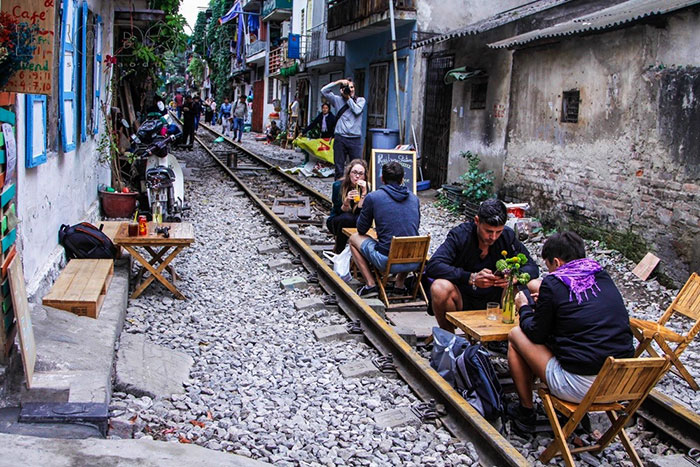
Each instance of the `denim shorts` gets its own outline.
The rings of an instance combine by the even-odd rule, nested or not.
[[[545,372],[546,382],[550,392],[556,397],[562,400],[578,403],[583,399],[596,377],[596,375],[580,375],[568,372],[562,368],[556,357],[552,357],[547,363]]]
[[[383,272],[386,268],[388,257],[376,250],[377,241],[372,238],[367,238],[362,244],[360,249],[363,256],[377,269]],[[414,271],[419,268],[421,263],[408,263],[404,264],[393,264],[390,271],[391,274]]]

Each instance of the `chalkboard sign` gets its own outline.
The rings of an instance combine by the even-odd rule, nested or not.
[[[381,187],[383,184],[381,180],[381,170],[383,165],[392,161],[398,161],[404,168],[404,178],[403,183],[412,193],[416,194],[416,151],[407,151],[387,149],[372,149],[370,166],[372,174],[372,189],[375,190]]]

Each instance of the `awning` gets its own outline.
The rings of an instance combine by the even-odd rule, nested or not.
[[[456,81],[464,81],[475,78],[482,77],[486,77],[487,73],[480,69],[475,69],[464,66],[457,68],[453,69],[447,72],[444,78],[445,84],[451,84]]]
[[[602,30],[638,20],[648,16],[663,14],[700,3],[700,0],[628,0],[628,1],[569,20],[550,27],[532,31],[487,45],[492,48],[508,48],[545,38],[571,35],[594,30]]]

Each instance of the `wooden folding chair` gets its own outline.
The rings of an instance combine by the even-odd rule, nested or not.
[[[673,365],[672,371],[687,381],[691,388],[696,391],[700,389],[697,383],[679,359],[680,356],[700,330],[700,277],[697,273],[693,273],[677,296],[659,320],[655,322],[632,318],[630,320],[630,325],[633,333],[640,342],[635,351],[635,357],[640,356],[645,350],[653,357],[660,356],[650,344],[654,342],[669,356]],[[685,335],[678,334],[665,326],[674,313],[677,313],[694,320],[694,324]],[[677,343],[676,349],[671,349],[668,342]]]
[[[421,284],[421,280],[427,257],[430,240],[430,235],[424,236],[398,237],[393,237],[391,244],[386,267],[384,271],[374,270],[381,299],[385,304],[387,309],[427,304],[427,297]],[[403,264],[409,264],[412,263],[420,263],[419,267],[415,269],[416,279],[414,284],[408,295],[396,296],[389,297],[386,292],[386,288],[390,275],[392,265]],[[416,299],[420,291],[421,297],[418,302]],[[391,301],[400,301],[403,303],[391,303]],[[402,302],[408,299],[412,300],[409,302]]]
[[[562,456],[567,466],[571,467],[575,465],[573,460],[572,453],[592,451],[597,453],[603,451],[617,435],[634,464],[641,467],[642,463],[623,428],[631,418],[657,382],[670,366],[670,357],[658,358],[645,358],[615,359],[609,356],[598,375],[582,401],[578,404],[561,400],[550,394],[546,387],[538,390],[554,433],[554,440],[540,456],[540,462],[547,463],[555,456]],[[605,411],[612,425],[594,445],[581,447],[570,450],[566,441],[587,413]],[[569,418],[563,427],[559,423],[555,410]]]

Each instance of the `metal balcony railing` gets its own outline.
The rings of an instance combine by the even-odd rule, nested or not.
[[[309,30],[310,33],[307,38],[304,56],[305,63],[309,63],[321,59],[327,59],[333,57],[343,57],[345,54],[345,42],[332,40],[327,39],[327,23],[322,23]]]
[[[246,57],[250,57],[259,53],[260,52],[265,50],[266,46],[266,42],[261,40],[257,40],[257,41],[247,45],[246,53]]]
[[[270,51],[269,56],[269,64],[268,71],[269,75],[273,75],[278,74],[283,63],[286,58],[286,47],[280,46]]]
[[[383,13],[389,9],[389,0],[330,0],[328,7],[328,31],[332,31],[351,24],[369,17],[374,14]],[[415,11],[416,7],[416,0],[393,0],[395,9],[400,10],[410,10]]]

